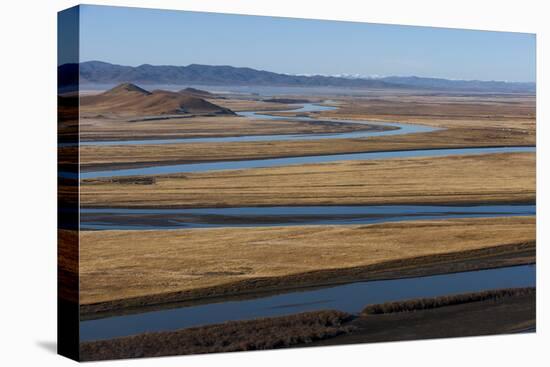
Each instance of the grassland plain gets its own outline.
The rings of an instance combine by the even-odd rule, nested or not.
[[[81,106],[80,136],[82,141],[108,140],[180,138],[245,135],[272,134],[285,134],[299,132],[307,133],[326,130],[327,126],[318,126],[314,124],[283,121],[279,124],[268,121],[257,121],[228,114],[221,114],[214,116],[191,114],[162,114],[152,115],[138,109],[132,114],[123,114],[112,103],[105,105],[97,103],[88,103]],[[251,110],[267,110],[271,111],[286,110],[300,107],[300,105],[290,105],[250,100],[231,100],[221,99],[225,106],[232,106],[236,111]],[[117,98],[132,104],[136,108],[137,104],[133,95],[127,91],[122,94],[119,90]],[[342,129],[347,130],[361,128],[356,126],[334,124],[328,127],[335,131]],[[99,97],[85,95],[84,100]],[[109,100],[118,101],[111,96]],[[105,93],[113,93],[112,90]],[[210,103],[204,99],[204,103]]]
[[[244,321],[229,322],[222,324],[166,332],[148,333],[120,338],[82,343],[80,348],[83,360],[126,358],[268,349],[291,347],[433,338],[518,332],[535,326],[535,288],[516,288],[477,293],[424,299],[424,303],[445,305],[437,308],[421,309],[411,312],[396,312],[378,315],[363,314],[359,317],[332,310],[303,313],[293,315]],[[418,304],[418,300],[400,302],[401,305]],[[369,308],[379,308],[380,305],[370,305]]]
[[[79,300],[78,288],[79,278],[79,258],[78,251],[74,251],[78,244],[78,231],[74,230],[66,230],[60,229],[58,232],[58,295],[60,299],[78,304]]]
[[[128,313],[238,299],[365,280],[390,279],[535,263],[535,217],[520,217],[452,219],[361,225],[226,228],[181,230],[89,231],[80,232],[80,307],[82,320]],[[398,96],[382,94],[372,98],[334,97],[329,103],[341,107],[337,110],[314,113],[276,112],[291,108],[286,104],[224,98],[208,98],[210,102],[233,111],[270,109],[274,115],[287,116],[289,121],[254,120],[227,115],[213,117],[197,116],[151,120],[124,116],[84,114],[82,130],[86,140],[210,137],[243,135],[347,132],[371,128],[364,125],[321,121],[326,118],[420,123],[442,129],[433,132],[359,139],[327,139],[296,141],[106,146],[80,146],[82,171],[152,165],[380,151],[470,147],[531,146],[535,144],[534,98],[527,96],[450,96],[403,93]],[[481,155],[353,161],[227,171],[81,180],[81,207],[138,208],[180,208],[300,205],[465,204],[535,202],[535,153],[501,153]],[[258,320],[241,321],[169,332],[151,333],[103,341],[81,343],[83,359],[120,358],[352,343],[515,332],[535,326],[534,291],[512,291],[503,293],[454,296],[381,305],[377,309],[397,311],[353,316],[342,312],[330,310]],[[291,121],[294,116],[318,117],[318,122]]]
[[[348,98],[340,102],[340,109],[333,111],[325,111],[319,114],[320,116],[348,118],[363,118],[382,121],[392,121],[424,123],[436,126],[444,126],[463,125],[481,127],[504,127],[504,125],[517,129],[526,128],[535,131],[536,100],[534,95],[464,95],[406,94],[397,96],[390,96],[386,95],[373,98]]]
[[[188,117],[175,115],[171,117],[153,117],[141,120],[128,120],[117,117],[107,118],[99,118],[95,117],[83,118],[80,126],[82,141],[107,140],[152,139],[196,138],[280,134],[302,134],[315,133],[319,134],[347,132],[373,129],[369,126],[354,124],[292,121],[292,117],[287,120],[255,120],[242,117],[221,115],[222,116],[196,116]]]
[[[479,128],[454,128],[424,133],[386,137],[374,137],[367,139],[327,139],[292,141],[262,142],[188,143],[181,144],[97,146],[90,145],[80,147],[81,167],[84,171],[106,168],[127,168],[144,166],[241,160],[351,153],[427,149],[477,147],[526,146],[532,146],[536,143],[534,135],[527,133],[511,133],[507,131]],[[314,129],[288,130],[300,133],[304,132],[319,133],[346,132],[344,128],[321,128]],[[286,133],[283,122],[278,128],[278,133]],[[362,125],[354,125],[356,129]],[[367,130],[363,125],[362,130]]]
[[[344,161],[340,162],[242,170],[151,176],[145,181],[139,176],[121,179],[113,178],[82,180],[80,195],[82,207],[222,207],[288,205],[433,204],[515,202],[535,202],[536,177],[535,153],[503,153],[499,154],[357,161]]]
[[[222,160],[234,160],[376,151],[493,146],[523,146],[535,144],[535,110],[534,97],[484,96],[428,96],[409,94],[396,99],[392,97],[337,99],[330,102],[339,106],[338,110],[307,114],[319,118],[383,121],[423,124],[444,129],[431,132],[398,136],[372,137],[368,139],[324,139],[305,141],[258,142],[182,144],[138,146],[120,146],[100,147],[86,146],[81,148],[81,165],[85,169],[103,166],[129,167],[144,164],[165,164],[199,162]],[[116,138],[122,139],[149,134],[174,137],[227,136],[232,127],[239,127],[239,134],[245,135],[265,133],[276,134],[349,131],[366,127],[349,124],[342,124],[248,120],[243,118],[218,116],[214,118],[208,118],[197,129],[196,118],[181,125],[178,120],[167,122],[148,122],[138,123],[97,121],[83,126],[83,135],[93,140],[102,136],[107,139]],[[297,114],[293,112],[274,112],[270,114],[292,117]],[[212,100],[222,106],[231,106],[231,100]],[[259,102],[249,101],[250,107]],[[194,126],[194,130],[184,126]]]
[[[214,297],[243,293],[289,289],[363,279],[389,269],[398,277],[399,269],[408,268],[427,269],[435,263],[450,263],[511,253],[522,254],[514,262],[533,263],[535,244],[535,217],[507,217],[486,219],[460,219],[367,225],[229,228],[184,230],[112,231],[90,231],[80,233],[80,300],[82,313]],[[476,266],[491,267],[482,261]]]

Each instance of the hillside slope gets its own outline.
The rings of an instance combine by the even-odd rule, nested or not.
[[[136,115],[190,114],[227,115],[235,114],[230,110],[216,105],[193,95],[161,90],[148,91],[132,83],[123,83],[101,94],[81,97],[80,104],[84,112],[125,114]]]

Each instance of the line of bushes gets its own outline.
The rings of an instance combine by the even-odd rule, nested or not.
[[[498,300],[506,297],[521,296],[535,294],[536,290],[534,287],[528,287],[526,288],[512,288],[492,290],[480,292],[453,295],[428,298],[423,298],[369,305],[362,310],[361,314],[366,315],[385,314],[389,313],[406,312],[430,309],[453,305],[490,300]]]
[[[329,310],[325,311],[308,312],[285,316],[244,321],[237,321],[207,326],[191,328],[168,332],[147,333],[128,337],[80,343],[81,360],[96,360],[190,354],[254,350],[280,348],[309,343],[318,340],[335,336],[351,331],[351,326],[343,325],[354,317],[344,312]]]

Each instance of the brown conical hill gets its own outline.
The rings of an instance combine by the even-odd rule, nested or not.
[[[138,116],[146,116],[170,114],[234,114],[231,110],[221,107],[196,96],[175,92],[160,90],[155,90],[151,92],[129,83],[123,83],[103,93],[92,96],[85,96],[81,97],[81,106],[84,112],[97,113],[108,113]]]
[[[132,83],[122,83],[109,90],[105,91],[107,92],[102,93],[102,95],[117,95],[122,94],[133,93],[141,95],[149,95],[152,93]]]

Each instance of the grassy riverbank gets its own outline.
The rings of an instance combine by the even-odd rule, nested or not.
[[[455,128],[450,130],[439,130],[425,133],[380,137],[373,137],[366,139],[327,139],[291,141],[279,141],[275,144],[262,142],[200,143],[191,142],[178,144],[106,146],[96,146],[90,145],[80,147],[81,166],[84,171],[100,169],[119,169],[146,166],[240,160],[293,157],[367,152],[453,148],[519,146],[532,146],[536,143],[534,135],[482,128],[480,129]],[[367,126],[347,124],[337,125],[331,128],[325,124],[316,123],[316,129],[311,129],[306,124],[300,129],[293,129],[298,133],[319,133],[346,132],[362,130],[369,130]],[[235,130],[228,129],[225,136],[231,136]],[[290,123],[281,123],[282,127],[277,133],[284,134],[284,124]]]
[[[119,117],[101,118],[93,117],[83,118],[81,126],[81,141],[112,140],[165,139],[222,137],[256,135],[287,134],[315,134],[349,132],[370,129],[368,125],[333,123],[294,121],[290,118],[286,121],[263,120],[259,119],[254,120],[243,117],[222,115],[213,117],[203,116],[180,117],[176,116],[170,116],[144,117],[140,119],[130,121]]]
[[[211,298],[255,294],[368,279],[415,276],[534,262],[535,217],[507,217],[484,219],[461,219],[365,225],[232,228],[157,231],[98,231],[82,232],[80,236],[80,300],[83,313],[101,312],[181,301],[205,300]]]
[[[333,111],[323,111],[317,115],[324,117],[330,117],[418,123],[434,126],[452,128],[456,127],[479,128],[507,128],[514,132],[522,131],[535,133],[536,99],[535,95],[505,94],[430,94],[414,92],[399,94],[389,93],[367,97],[343,98],[336,101],[340,108]],[[276,113],[291,115],[290,113]]]
[[[534,96],[427,96],[411,93],[398,96],[385,95],[377,96],[375,92],[372,98],[332,98],[339,109],[317,113],[272,112],[272,114],[290,117],[308,115],[317,119],[343,119],[397,122],[422,124],[444,129],[432,132],[360,139],[326,139],[297,141],[257,142],[181,144],[137,146],[81,147],[81,165],[85,169],[163,164],[252,159],[397,150],[495,146],[517,146],[536,145]],[[361,125],[332,123],[253,120],[236,117],[218,116],[209,118],[203,117],[147,122],[129,122],[122,120],[91,117],[83,121],[81,135],[84,140],[197,137],[218,137],[238,135],[327,133],[353,131],[367,128]],[[290,108],[297,106],[248,100],[215,99],[214,103],[235,110],[243,109],[272,110]]]
[[[296,205],[372,205],[395,204],[431,204],[519,202],[535,202],[536,175],[535,153],[500,153],[496,154],[358,161],[343,161],[332,163],[299,165],[241,170],[148,176],[148,184],[139,184],[139,176],[121,179],[111,178],[82,180],[80,198],[82,207],[220,207]]]

